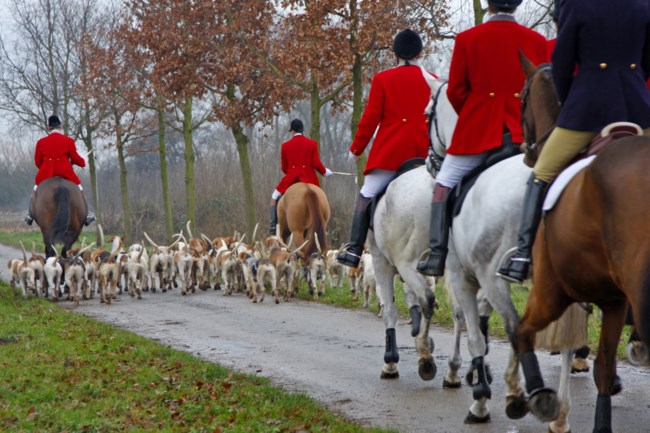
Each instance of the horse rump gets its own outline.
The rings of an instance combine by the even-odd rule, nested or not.
[[[60,243],[64,245],[69,245],[74,242],[73,235],[68,228],[70,224],[71,213],[70,210],[70,192],[64,185],[58,185],[54,195],[55,199],[58,204],[52,227],[52,244]]]

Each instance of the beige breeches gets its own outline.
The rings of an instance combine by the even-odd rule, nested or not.
[[[585,147],[597,134],[596,132],[576,131],[559,127],[555,127],[545,144],[539,157],[533,169],[536,178],[550,183],[569,163],[573,159],[577,156],[581,149]],[[650,127],[644,130],[644,135],[650,136]]]

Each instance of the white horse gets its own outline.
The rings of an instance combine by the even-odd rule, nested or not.
[[[374,231],[370,231],[367,242],[373,259],[378,290],[385,302],[383,315],[386,331],[386,349],[381,378],[394,378],[399,377],[397,366],[399,360],[395,332],[397,312],[394,300],[394,276],[397,272],[404,281],[405,296],[412,320],[412,332],[419,355],[419,373],[423,380],[432,380],[436,373],[436,366],[432,356],[433,341],[428,334],[435,300],[433,279],[427,278],[416,271],[416,266],[420,253],[427,247],[428,237],[426,230],[429,221],[430,204],[434,182],[424,165],[399,176],[390,184],[383,198],[378,202],[373,221]],[[441,87],[443,83],[425,74],[431,81],[433,109],[436,116],[430,120],[431,134],[445,142],[441,144],[443,150],[449,142],[457,119],[456,114]],[[457,375],[450,380],[460,385],[460,380]],[[459,309],[454,316],[463,317]]]
[[[456,343],[443,387],[460,387],[458,372],[461,365],[459,349],[460,329],[464,318],[467,326],[469,351],[472,357],[472,367],[478,371],[478,381],[473,387],[473,402],[465,421],[469,423],[489,422],[490,414],[487,402],[491,397],[489,378],[483,359],[487,350],[486,340],[480,329],[479,305],[489,303],[503,318],[507,335],[512,336],[518,320],[518,315],[510,297],[509,284],[495,275],[502,256],[516,243],[517,231],[521,217],[525,189],[530,170],[523,162],[523,156],[516,156],[500,162],[483,172],[466,197],[461,212],[453,221],[449,243],[446,279],[460,308],[454,305]],[[437,371],[432,356],[433,342],[428,335],[434,297],[426,278],[415,270],[420,254],[427,248],[430,208],[434,179],[423,166],[404,174],[393,181],[378,204],[374,217],[374,234],[368,237],[369,248],[374,260],[378,288],[386,302],[384,312],[386,331],[386,343],[385,364],[382,370],[382,378],[398,377],[397,364],[399,358],[394,330],[397,314],[393,300],[393,276],[397,271],[405,282],[406,299],[413,319],[412,332],[420,358],[419,364],[420,376],[426,380],[432,379]],[[437,123],[431,130],[432,141],[437,155],[444,155],[456,122],[455,114],[443,91],[439,91],[441,81],[431,83],[432,95],[437,95],[436,113]],[[512,417],[522,417],[527,409],[523,391],[517,381],[508,382],[507,412]],[[568,403],[568,383],[572,350],[563,350],[563,364],[560,388],[560,399]],[[559,431],[569,431],[565,418],[557,421],[563,427]],[[479,288],[483,288],[483,298],[477,299]]]

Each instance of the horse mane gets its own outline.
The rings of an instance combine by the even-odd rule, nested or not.
[[[546,71],[542,71],[537,75],[539,76],[538,81],[540,83],[542,95],[544,95],[540,102],[540,107],[543,113],[547,116],[549,121],[555,124],[560,112],[560,106],[558,103],[557,93],[553,81],[550,68]]]
[[[306,204],[313,221],[308,230],[306,238],[310,241],[304,253],[304,257],[307,258],[316,251],[315,233],[317,235],[323,251],[327,249],[327,239],[325,229],[325,225],[322,217],[320,204],[316,193],[312,189],[308,189],[305,198]]]

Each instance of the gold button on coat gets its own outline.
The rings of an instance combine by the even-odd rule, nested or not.
[[[633,63],[634,64],[630,64],[630,69],[634,70],[635,68],[636,70],[637,65]]]
[[[490,92],[489,95],[489,97],[494,97],[495,95],[495,93],[494,92]]]
[[[405,119],[404,117],[402,120],[403,123],[406,123],[407,121],[406,117]]]
[[[602,63],[598,66],[602,69],[606,69],[607,68],[607,64],[606,63]]]
[[[519,92],[515,92],[517,93],[514,93],[514,97],[516,98],[520,98],[520,96],[521,96]]]

